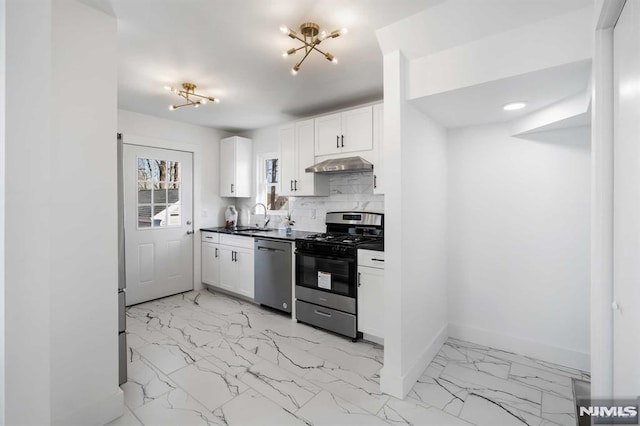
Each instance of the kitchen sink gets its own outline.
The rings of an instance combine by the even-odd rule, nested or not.
[[[239,233],[252,232],[266,232],[273,231],[276,229],[270,228],[265,229],[254,227],[250,227],[246,228],[239,228],[234,231],[235,232]]]

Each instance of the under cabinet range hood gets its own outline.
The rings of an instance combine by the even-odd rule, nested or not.
[[[306,168],[304,172],[311,173],[333,173],[346,172],[369,171],[373,171],[373,164],[359,156],[358,157],[354,157],[331,159],[326,160]]]

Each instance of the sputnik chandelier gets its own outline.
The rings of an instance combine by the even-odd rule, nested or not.
[[[164,88],[180,96],[186,100],[186,103],[182,104],[178,104],[170,105],[169,108],[170,110],[174,110],[181,107],[188,106],[193,106],[196,108],[207,103],[209,101],[217,103],[219,102],[219,99],[207,96],[202,95],[195,93],[196,85],[192,83],[186,82],[182,84],[183,90],[177,89],[173,87],[169,86],[165,86]]]
[[[347,29],[343,28],[339,30],[335,30],[328,34],[324,31],[320,31],[319,25],[312,22],[305,22],[300,27],[300,35],[283,24],[280,28],[281,32],[293,39],[298,40],[304,44],[297,48],[292,48],[283,53],[282,57],[287,57],[294,54],[300,50],[304,49],[304,55],[301,60],[294,65],[291,70],[291,75],[296,75],[302,64],[311,52],[314,50],[323,55],[328,60],[333,63],[338,63],[337,59],[331,53],[320,50],[317,46],[328,38],[335,38],[347,33]]]

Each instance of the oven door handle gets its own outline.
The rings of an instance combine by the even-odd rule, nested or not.
[[[307,256],[309,257],[336,261],[341,262],[355,263],[355,259],[351,258],[343,258],[331,256],[318,255],[309,253],[307,252],[301,252],[297,251],[295,256]]]

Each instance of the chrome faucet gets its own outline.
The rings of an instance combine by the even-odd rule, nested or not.
[[[267,212],[267,209],[265,205],[261,203],[256,203],[253,207],[252,205],[251,211],[255,211],[254,209],[258,206],[262,206],[264,210],[264,220],[265,220],[264,224],[262,228],[265,229],[270,221],[270,217],[269,219]],[[257,215],[257,210],[256,213]]]

